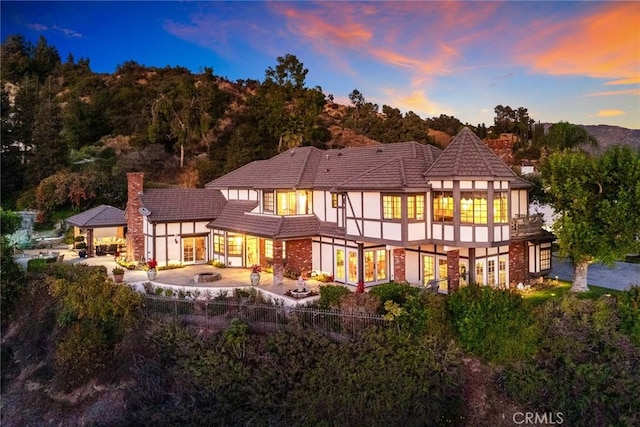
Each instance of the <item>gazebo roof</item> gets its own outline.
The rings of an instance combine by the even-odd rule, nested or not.
[[[95,228],[121,226],[125,226],[127,223],[125,217],[125,213],[123,210],[107,205],[101,205],[67,218],[65,222],[71,225],[82,228]]]

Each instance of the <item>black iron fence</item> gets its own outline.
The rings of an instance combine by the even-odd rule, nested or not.
[[[233,299],[207,300],[193,300],[145,295],[144,309],[146,314],[153,317],[174,318],[184,323],[202,327],[213,330],[221,330],[226,328],[233,319],[239,319],[246,323],[252,331],[264,333],[274,332],[291,327],[299,327],[330,335],[335,339],[356,338],[366,330],[372,328],[388,328],[391,322],[380,315],[373,315],[362,313],[347,313],[340,311],[266,304]]]

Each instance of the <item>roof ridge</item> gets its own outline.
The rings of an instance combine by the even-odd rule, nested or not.
[[[405,170],[404,158],[401,157],[399,160],[400,160],[400,169],[401,179],[403,187],[407,187],[406,171]]]
[[[97,212],[88,219],[90,220],[96,218],[97,216],[103,212],[107,207],[107,205],[104,205],[102,204],[93,209],[102,208],[98,210],[95,211]]]

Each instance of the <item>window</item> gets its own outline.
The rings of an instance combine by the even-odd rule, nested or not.
[[[271,240],[265,239],[265,258],[272,259],[273,259],[273,241]]]
[[[241,236],[237,235],[236,236],[230,235],[229,234],[227,241],[227,243],[228,255],[232,256],[233,255],[241,255],[242,253],[242,244],[243,240]]]
[[[424,220],[424,206],[425,202],[424,195],[407,195],[408,213],[408,218],[416,220]]]
[[[435,191],[434,194],[434,199],[433,220],[436,221],[453,222],[453,193],[450,191]]]
[[[505,257],[500,257],[499,260],[499,283],[498,283],[500,288],[506,288],[507,284],[507,270],[506,266],[507,262]]]
[[[551,268],[551,248],[544,248],[540,250],[540,270],[547,270]]]
[[[283,192],[279,191],[276,193],[277,201],[277,215],[297,215],[312,214],[312,192],[305,190]]]
[[[215,234],[213,238],[214,253],[220,254],[224,254],[224,236],[222,235]]]
[[[331,196],[331,202],[332,208],[336,208],[339,207],[339,195],[336,193],[332,193]]]
[[[497,285],[496,284],[495,260],[488,260],[487,265],[487,284],[493,286]]]
[[[401,219],[402,215],[401,208],[401,196],[389,195],[383,195],[383,219]]]
[[[476,268],[475,283],[478,284],[483,284],[484,282],[484,263],[482,262],[477,262],[476,264]]]
[[[434,258],[431,256],[423,256],[423,283],[426,287],[430,281],[435,279]]]
[[[382,250],[364,250],[365,275],[365,281],[369,282],[386,279],[386,252],[383,248]]]
[[[448,290],[448,280],[446,280],[448,277],[448,266],[447,259],[439,259],[438,262],[439,285],[440,291],[447,292]]]
[[[479,192],[461,192],[460,209],[460,217],[461,223],[482,224],[487,224],[487,203],[486,194]]]
[[[274,195],[273,191],[263,191],[263,212],[268,212],[273,213],[274,211]]]
[[[508,207],[507,202],[508,198],[507,196],[508,192],[500,191],[498,192],[494,192],[493,206],[494,212],[494,223],[508,223]]]

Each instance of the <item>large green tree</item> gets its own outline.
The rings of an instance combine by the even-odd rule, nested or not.
[[[568,256],[574,266],[573,292],[587,291],[587,271],[590,264],[596,261],[601,261],[610,265],[627,254],[640,251],[640,164],[640,153],[626,146],[614,146],[596,158],[583,152],[565,151],[552,154],[542,166],[544,188],[550,197],[550,203],[560,216],[553,226],[560,245],[561,255]]]
[[[598,145],[597,141],[593,136],[589,135],[583,127],[566,122],[561,121],[551,126],[548,132],[541,138],[540,143],[548,149],[563,150],[577,149],[583,146],[590,146],[594,147]]]

